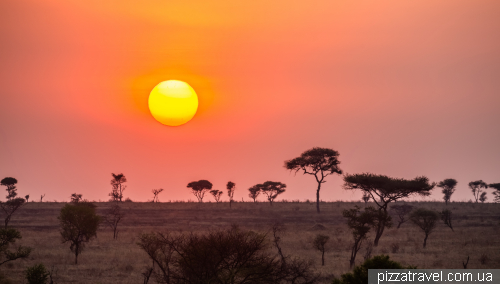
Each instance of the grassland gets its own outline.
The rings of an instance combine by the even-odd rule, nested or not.
[[[284,253],[313,261],[316,270],[329,278],[349,271],[349,259],[352,236],[342,216],[342,210],[365,205],[358,202],[330,202],[321,204],[322,213],[317,215],[314,202],[275,202],[272,207],[267,203],[234,203],[231,209],[228,203],[141,203],[129,202],[121,203],[126,215],[120,226],[118,240],[113,240],[111,228],[103,227],[98,231],[98,238],[88,244],[80,256],[78,265],[74,265],[74,255],[70,252],[68,244],[61,244],[57,217],[64,203],[48,202],[30,202],[15,213],[10,224],[21,231],[23,238],[19,243],[35,248],[28,259],[15,261],[2,265],[0,270],[16,283],[23,283],[23,269],[40,262],[53,269],[55,283],[143,283],[142,272],[146,266],[151,264],[146,255],[136,244],[140,233],[155,231],[177,231],[202,233],[213,229],[224,228],[237,223],[241,228],[267,233],[274,222],[282,222],[287,228],[282,238]],[[371,255],[388,254],[393,259],[407,265],[415,265],[419,268],[462,268],[462,262],[471,257],[467,268],[500,268],[500,204],[451,203],[447,205],[441,202],[410,202],[415,207],[422,207],[438,211],[448,208],[454,213],[454,232],[440,222],[428,240],[426,249],[421,248],[424,236],[419,229],[408,222],[403,224],[400,229],[392,228],[386,229],[378,247],[373,247]],[[329,235],[328,250],[325,256],[325,266],[321,266],[321,255],[311,247],[312,240],[317,233]],[[367,245],[373,241],[373,232],[365,243],[357,258],[357,264],[361,263],[366,252]],[[96,203],[98,214],[104,215],[111,203]]]

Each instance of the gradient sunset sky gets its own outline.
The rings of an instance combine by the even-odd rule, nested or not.
[[[111,173],[124,173],[128,181],[125,196],[137,201],[151,200],[153,188],[164,188],[159,201],[196,199],[185,186],[193,180],[206,179],[223,191],[228,180],[236,182],[235,200],[249,200],[247,188],[267,180],[284,182],[289,188],[279,199],[314,199],[316,182],[313,177],[290,173],[282,165],[311,147],[332,148],[340,153],[341,168],[348,173],[368,172],[404,178],[424,175],[436,183],[447,178],[458,179],[458,187],[451,200],[468,200],[473,198],[467,182],[481,179],[488,183],[500,183],[500,0],[426,0],[412,1],[390,0],[245,1],[127,0],[1,0],[0,7],[0,178],[11,176],[18,179],[18,193],[39,201],[40,194],[46,194],[45,200],[67,201],[72,193],[80,193],[89,200],[109,200]],[[199,110],[193,119],[183,126],[169,127],[158,123],[148,111],[148,94],[157,83],[170,79],[186,81],[195,89],[199,97]],[[360,200],[361,193],[343,191],[341,176],[329,176],[321,191],[322,200]],[[427,200],[443,200],[438,187]],[[489,202],[494,198],[488,189]]]

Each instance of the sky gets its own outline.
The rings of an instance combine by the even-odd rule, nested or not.
[[[284,182],[288,189],[277,200],[315,200],[316,181],[313,176],[291,173],[284,168],[284,162],[313,147],[331,148],[339,152],[340,168],[350,174],[367,172],[409,179],[424,175],[436,183],[449,177],[458,180],[457,190],[451,199],[467,201],[473,197],[467,185],[470,181],[500,182],[500,79],[500,2],[496,0],[429,0],[411,1],[389,0],[239,1],[131,0],[2,0],[0,4],[0,177],[17,177],[19,196],[29,194],[32,199],[67,201],[72,193],[80,193],[88,200],[109,200],[111,173],[123,173],[128,181],[124,195],[135,201],[153,200],[152,189],[163,188],[159,201],[196,200],[186,186],[190,182],[203,179],[211,181],[216,189],[224,190],[228,180],[236,183],[235,199],[250,201],[247,188],[267,180]],[[191,121],[181,126],[171,127],[158,123],[149,112],[147,101],[150,92],[157,83],[172,79],[186,81],[199,96],[199,110]],[[361,193],[342,190],[342,176],[328,176],[321,190],[321,200],[360,200]],[[438,187],[431,196],[415,200],[443,200]],[[493,199],[492,190],[487,189],[489,202]]]

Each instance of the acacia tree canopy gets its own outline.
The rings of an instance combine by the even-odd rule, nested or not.
[[[455,192],[455,188],[457,184],[457,181],[454,179],[445,179],[437,184],[437,188],[438,187],[442,188],[442,192],[444,195],[444,197],[443,198],[446,204],[450,201],[451,195]]]
[[[339,167],[340,162],[338,159],[339,154],[337,151],[327,148],[322,148],[316,147],[302,153],[300,157],[295,158],[291,160],[285,161],[285,168],[291,171],[303,171],[304,174],[314,175],[318,184],[316,193],[317,201],[317,212],[320,213],[319,204],[319,195],[322,183],[326,182],[324,177],[334,174],[342,174],[342,171]]]
[[[197,198],[199,202],[203,202],[203,199],[204,195],[207,191],[212,189],[212,183],[207,180],[201,180],[197,181],[191,182],[186,187],[191,188],[192,192]]]
[[[485,189],[489,186],[486,183],[481,180],[476,180],[478,181],[473,181],[468,184],[474,196],[476,203],[478,203],[480,197],[482,192],[483,192],[483,189]]]
[[[277,196],[285,192],[286,186],[287,185],[280,182],[267,181],[262,184],[256,185],[257,188],[260,188],[260,192],[261,191],[267,196],[270,203],[272,206],[273,201],[277,198]]]
[[[492,183],[494,184],[489,184],[488,187],[496,189],[495,190],[493,193],[495,197],[494,200],[494,202],[500,202],[500,183]]]

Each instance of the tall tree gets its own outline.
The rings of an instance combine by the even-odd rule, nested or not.
[[[96,237],[96,233],[102,218],[95,213],[95,205],[87,202],[80,202],[73,204],[67,204],[62,208],[58,218],[60,222],[61,230],[62,243],[70,242],[70,250],[75,253],[75,264],[77,264],[78,256],[82,251],[85,245],[85,243]]]
[[[111,181],[112,189],[111,193],[109,195],[113,201],[119,201],[121,202],[123,198],[123,192],[125,191],[126,187],[123,183],[127,182],[127,180],[123,173],[117,174],[112,173],[113,177]]]
[[[255,203],[257,198],[261,192],[261,187],[260,189],[259,185],[254,185],[248,189],[249,191],[249,197],[253,199],[254,203]]]
[[[24,198],[20,198],[16,197],[17,195],[17,190],[16,186],[17,182],[17,179],[10,177],[6,177],[0,181],[0,184],[7,187],[6,189],[8,194],[6,197],[7,201],[4,202],[0,201],[0,208],[5,215],[4,226],[7,230],[8,223],[9,223],[14,212],[18,210],[26,201]]]
[[[375,225],[375,220],[378,213],[373,207],[367,207],[363,213],[360,212],[360,208],[357,206],[354,207],[356,208],[343,211],[343,216],[347,219],[347,223],[352,232],[353,237],[354,241],[351,251],[350,266],[351,270],[354,266],[356,256],[361,247],[363,241],[366,239],[371,227]]]
[[[198,180],[200,181],[195,181],[188,184],[186,187],[191,188],[192,192],[197,198],[199,202],[203,202],[203,198],[205,194],[207,191],[212,189],[212,183],[206,180]]]
[[[277,198],[277,196],[285,192],[286,186],[286,185],[280,182],[267,181],[262,184],[257,185],[266,196],[271,205],[272,205],[273,201]]]
[[[6,197],[8,201],[9,200],[14,199],[17,195],[17,190],[16,185],[18,181],[15,178],[11,177],[4,177],[0,182],[0,184],[7,187],[6,189],[8,194]]]
[[[455,188],[457,184],[457,181],[454,179],[445,179],[437,184],[437,188],[438,187],[442,188],[442,192],[444,195],[443,199],[444,199],[446,206],[449,201],[450,201],[451,197],[451,196],[455,191],[456,190]]]
[[[337,151],[327,148],[322,148],[316,147],[302,153],[300,157],[295,158],[291,160],[285,161],[285,168],[291,171],[297,172],[302,170],[304,174],[314,175],[318,184],[316,191],[317,203],[316,205],[318,214],[320,211],[319,205],[320,199],[320,194],[321,184],[326,182],[325,178],[329,175],[336,174],[342,174],[342,171],[339,167],[340,161],[338,160],[339,154]]]
[[[230,207],[230,209],[233,201],[234,193],[236,188],[234,183],[230,181],[229,181],[226,186],[229,199]]]
[[[400,199],[408,197],[416,194],[424,196],[430,195],[430,191],[434,188],[435,183],[429,183],[428,178],[423,176],[410,180],[389,177],[384,175],[377,175],[369,173],[364,173],[360,174],[355,174],[351,175],[347,174],[344,177],[344,189],[349,190],[359,189],[369,194],[374,202],[378,207],[378,222],[376,230],[376,234],[374,242],[374,246],[378,246],[379,239],[382,235],[385,228],[389,226],[391,218],[387,212],[388,206],[390,202],[394,202]]]
[[[117,239],[118,233],[118,226],[120,222],[125,216],[125,215],[120,206],[116,203],[114,203],[111,208],[108,212],[104,219],[104,221],[113,231],[113,239]]]
[[[434,211],[422,208],[419,208],[411,213],[410,216],[410,220],[417,226],[425,233],[425,237],[423,243],[423,248],[425,248],[428,237],[435,227],[436,226],[436,222],[439,218],[439,214]]]
[[[488,186],[486,183],[481,180],[476,180],[478,181],[473,181],[468,184],[469,186],[470,187],[475,199],[475,202],[478,203],[480,197],[483,190],[487,188]]]
[[[500,183],[494,183],[487,185],[491,188],[493,188],[496,190],[493,193],[495,197],[494,200],[494,202],[500,202]]]
[[[152,193],[154,194],[153,202],[159,202],[159,200],[158,195],[164,190],[161,188],[159,189],[152,189]]]

